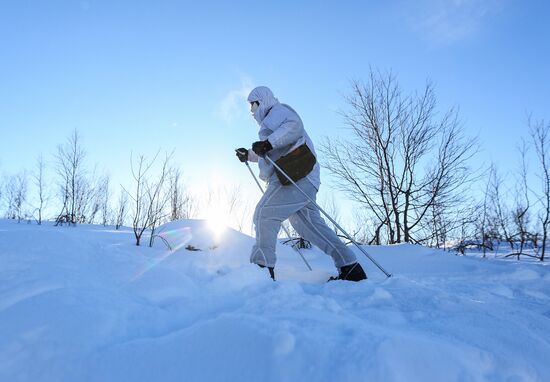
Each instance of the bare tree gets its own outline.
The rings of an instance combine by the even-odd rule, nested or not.
[[[38,204],[35,209],[35,211],[38,215],[36,219],[38,225],[42,225],[43,213],[44,209],[49,198],[46,187],[45,170],[45,163],[44,159],[41,154],[37,159],[36,163],[35,172],[33,175],[34,182],[37,192],[37,200]]]
[[[528,124],[538,160],[538,175],[542,184],[541,190],[538,195],[541,206],[541,211],[539,218],[542,228],[542,234],[541,253],[540,260],[544,261],[545,256],[546,244],[548,237],[548,227],[550,223],[550,158],[548,151],[550,144],[550,123],[545,123],[545,120],[534,121],[529,116]]]
[[[169,172],[170,175],[169,180],[170,208],[170,221],[192,218],[196,212],[196,202],[183,183],[181,176],[181,172],[179,168],[172,168]]]
[[[124,190],[123,189],[120,193],[118,201],[116,210],[115,227],[116,230],[120,229],[120,227],[124,224],[128,210],[128,193]]]
[[[503,180],[495,168],[495,170],[492,174],[492,176],[490,187],[490,203],[493,214],[491,218],[494,222],[495,227],[498,231],[498,241],[503,240],[507,242],[513,252],[515,244],[510,225],[510,214],[509,209],[505,201],[506,197],[503,193]]]
[[[480,206],[477,210],[478,212],[476,222],[477,227],[476,229],[481,239],[481,248],[483,252],[483,256],[485,259],[487,249],[493,249],[492,243],[493,235],[491,235],[490,222],[489,203],[491,179],[493,178],[493,175],[496,170],[494,164],[488,169],[488,175],[486,179],[485,187],[483,195],[483,200]]]
[[[27,172],[23,171],[15,176],[16,184],[16,199],[15,197],[16,204],[15,204],[17,215],[18,223],[23,219],[25,214],[23,210],[24,205],[27,201],[28,183],[28,179]]]
[[[515,227],[515,237],[517,238],[518,244],[517,253],[512,253],[507,256],[517,255],[518,261],[523,253],[526,242],[529,240],[530,233],[529,232],[530,217],[529,213],[530,207],[529,191],[527,177],[527,163],[526,156],[528,149],[526,142],[524,140],[521,146],[517,147],[520,154],[521,163],[515,195],[515,205],[512,214],[512,220]]]
[[[5,217],[7,219],[16,219],[16,206],[15,208],[16,200],[15,202],[16,196],[16,187],[15,183],[16,183],[14,175],[4,175],[3,180],[3,193],[5,201],[6,206]]]
[[[96,185],[94,185],[89,195],[90,197],[89,208],[85,211],[80,214],[85,217],[85,222],[90,224],[94,224],[97,215],[100,211],[103,196],[102,189],[103,185],[103,181],[101,178]]]
[[[135,183],[133,193],[127,192],[128,196],[132,199],[133,203],[132,218],[132,225],[136,241],[136,246],[140,245],[142,235],[149,225],[146,203],[146,195],[147,181],[146,176],[153,165],[158,155],[158,151],[153,160],[148,162],[146,157],[144,155],[140,155],[135,165],[132,153],[130,158],[132,175]]]
[[[171,196],[168,188],[167,190],[168,179],[170,176],[170,169],[169,162],[172,155],[166,154],[158,177],[153,183],[148,183],[147,192],[147,198],[149,205],[148,211],[150,224],[150,231],[149,246],[152,247],[154,241],[156,228],[160,225],[167,221],[170,214],[166,207],[169,205]]]
[[[9,219],[16,219],[19,223],[24,217],[23,207],[27,199],[28,184],[27,177],[27,173],[24,171],[14,175],[8,176],[5,181],[5,195],[7,206],[6,217]]]
[[[169,193],[163,193],[163,189],[168,175],[168,168],[170,155],[166,155],[156,180],[151,180],[149,174],[156,161],[160,151],[149,161],[144,155],[140,155],[135,163],[132,155],[130,159],[132,176],[134,180],[134,189],[132,193],[126,192],[133,202],[132,219],[132,225],[136,241],[136,245],[139,246],[144,232],[149,229],[151,230],[150,246],[154,235],[154,231],[162,219],[166,217],[164,209],[169,199]]]
[[[102,175],[98,180],[97,184],[94,188],[94,212],[90,219],[91,224],[95,215],[99,213],[99,223],[105,227],[111,219],[111,215],[112,213],[110,205],[111,194],[110,185],[110,175]]]
[[[364,209],[357,209],[353,211],[352,216],[353,225],[351,229],[347,230],[353,240],[354,240],[358,243],[367,243],[370,245],[374,244],[378,245],[384,240],[380,235],[380,230],[377,231],[378,227],[375,223],[372,216],[367,213]],[[345,244],[352,244],[350,239],[339,233],[339,237],[344,240]]]
[[[60,195],[62,208],[56,220],[56,225],[65,222],[73,224],[84,222],[86,218],[84,214],[91,195],[91,189],[90,184],[86,178],[86,170],[84,166],[85,154],[78,131],[75,129],[65,144],[58,146],[56,157],[57,164],[56,169],[59,179]]]
[[[456,210],[454,214],[446,217],[447,221],[442,243],[443,249],[453,249],[458,250],[461,254],[465,254],[465,249],[472,247],[479,249],[482,245],[478,238],[479,206],[477,203],[473,203]],[[453,238],[458,239],[457,243],[449,247],[448,244],[451,238],[450,233],[453,232]]]
[[[181,179],[181,173],[179,168],[173,168],[169,179],[170,189],[170,220],[173,221],[177,220],[182,219],[183,211],[183,201]]]
[[[440,118],[437,117],[435,92],[432,84],[428,83],[420,94],[404,95],[392,73],[386,75],[371,70],[368,84],[353,81],[351,95],[346,98],[350,111],[342,113],[352,135],[352,140],[327,139],[322,148],[327,169],[339,180],[338,187],[367,210],[374,219],[376,237],[387,236],[388,243],[419,242],[427,220],[455,207],[460,204],[460,191],[472,178],[472,172],[467,163],[476,151],[475,140],[462,136],[457,109],[451,109]],[[434,216],[434,206],[438,211]]]

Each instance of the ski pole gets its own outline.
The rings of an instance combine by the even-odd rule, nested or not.
[[[271,164],[275,167],[274,168],[280,172],[311,202],[336,226],[359,250],[389,278],[392,275],[389,273],[360,246],[335,220],[331,218],[329,214],[324,211],[320,206],[299,187],[276,163],[269,157],[266,154],[263,158],[267,160]]]
[[[250,167],[248,161],[244,162],[262,193],[264,193],[263,187],[262,187],[254,173]],[[293,246],[293,248],[297,251],[309,270],[312,271],[312,269],[310,265],[303,255],[299,248],[297,246]],[[292,240],[290,233],[285,226],[281,224],[281,225],[287,236],[289,240],[293,241]]]

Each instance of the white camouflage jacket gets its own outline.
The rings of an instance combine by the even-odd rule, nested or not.
[[[297,112],[288,105],[280,103],[273,95],[270,89],[266,87],[257,87],[249,94],[248,101],[251,102],[258,101],[260,105],[254,114],[254,118],[258,122],[260,129],[258,134],[260,140],[268,140],[274,148],[266,154],[274,161],[287,154],[299,146],[305,143],[317,158],[313,143],[304,128],[303,123]],[[273,166],[264,159],[259,157],[249,148],[248,157],[251,162],[258,162],[261,179],[271,184],[275,182],[280,183],[275,173]],[[320,185],[320,168],[319,163],[316,163],[313,169],[307,177],[312,184],[318,189]]]

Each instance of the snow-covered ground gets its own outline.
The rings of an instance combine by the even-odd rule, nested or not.
[[[164,226],[162,236],[176,251],[169,251],[161,239],[152,248],[134,246],[131,230],[118,231],[96,226],[61,227],[28,225],[0,220],[0,381],[394,381],[550,381],[550,270],[548,263],[463,257],[412,245],[365,247],[394,277],[387,279],[361,254],[357,253],[370,278],[360,283],[338,281],[325,284],[326,278],[335,273],[329,258],[315,249],[304,251],[314,270],[310,272],[289,246],[279,247],[278,282],[271,282],[266,271],[247,263],[253,239],[231,230],[215,236],[202,221],[183,221]],[[204,249],[191,252],[184,247]]]

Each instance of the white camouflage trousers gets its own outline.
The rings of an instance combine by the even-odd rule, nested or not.
[[[267,190],[256,206],[253,221],[255,226],[256,242],[251,252],[250,262],[269,267],[274,267],[276,262],[276,248],[277,238],[282,222],[288,219],[298,234],[319,248],[333,259],[335,266],[339,268],[356,262],[356,256],[336,235],[334,231],[328,227],[321,216],[318,208],[312,203],[293,185],[284,186],[277,182],[273,182],[268,185]],[[316,200],[317,190],[306,177],[296,183],[312,200]]]

